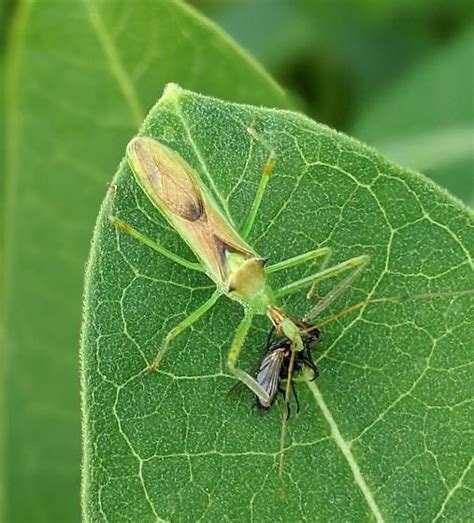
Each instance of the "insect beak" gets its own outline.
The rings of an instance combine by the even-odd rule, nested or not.
[[[282,322],[285,317],[285,315],[282,310],[276,307],[269,307],[267,310],[267,314],[279,334],[280,334],[280,326]]]

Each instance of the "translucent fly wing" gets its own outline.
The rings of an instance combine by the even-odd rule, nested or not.
[[[257,382],[266,390],[270,398],[269,402],[264,403],[259,399],[257,399],[257,406],[265,411],[270,408],[278,391],[282,366],[288,354],[288,347],[280,347],[266,353],[260,365],[256,378]]]

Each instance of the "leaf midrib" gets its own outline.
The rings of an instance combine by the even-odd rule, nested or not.
[[[354,477],[355,483],[363,495],[375,519],[379,523],[383,523],[384,519],[382,515],[381,511],[376,502],[373,494],[365,480],[360,468],[352,453],[350,444],[344,439],[334,418],[324,399],[322,394],[314,381],[306,380],[306,383],[329,426],[332,438],[348,464]]]

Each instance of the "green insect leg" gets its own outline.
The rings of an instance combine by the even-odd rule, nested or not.
[[[319,248],[288,259],[268,266],[266,269],[266,273],[271,273],[276,272],[290,268],[299,265],[308,261],[323,257],[327,258],[331,256],[332,250],[328,247],[322,247],[324,248]]]
[[[255,394],[256,394],[263,403],[267,403],[271,400],[268,394],[254,378],[244,371],[237,367],[237,362],[247,334],[253,321],[253,312],[249,310],[246,310],[244,317],[238,327],[233,340],[228,354],[227,365],[230,372],[241,381]]]
[[[289,284],[279,289],[275,293],[276,297],[279,298],[289,295],[309,286],[313,286],[322,281],[336,276],[346,271],[367,265],[370,259],[368,255],[360,255],[362,256],[355,257],[311,275],[300,279]],[[345,287],[340,291],[344,290]]]
[[[176,263],[183,266],[188,269],[202,272],[206,272],[200,263],[189,261],[175,254],[143,234],[125,222],[114,216],[110,216],[109,219],[112,224],[123,232],[131,236],[154,250],[170,259]]]
[[[269,156],[264,166],[257,191],[246,221],[241,231],[241,235],[245,240],[250,233],[253,226],[261,204],[265,190],[275,165],[275,157],[273,151]]]
[[[322,299],[318,301],[314,307],[307,313],[303,319],[304,321],[308,321],[317,316],[332,303],[335,299],[349,288],[353,282],[358,278],[368,262],[368,256],[367,261],[355,268],[354,272],[350,274],[329,291]]]
[[[147,368],[147,373],[153,372],[158,366],[161,360],[169,348],[171,341],[198,320],[215,305],[221,293],[220,291],[216,290],[209,299],[171,330],[167,335],[163,343],[150,366]]]

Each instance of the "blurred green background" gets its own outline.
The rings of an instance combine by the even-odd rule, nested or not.
[[[0,108],[0,233],[2,385],[1,521],[79,521],[80,446],[79,371],[78,355],[82,275],[97,210],[127,141],[139,124],[140,109],[124,124],[113,116],[124,111],[119,98],[109,94],[108,78],[122,74],[98,60],[97,42],[116,60],[121,51],[125,65],[134,64],[131,47],[142,45],[140,30],[130,31],[124,44],[99,34],[94,8],[71,0],[46,0],[42,2],[0,0],[0,88],[3,102]],[[471,206],[474,202],[474,11],[471,0],[440,1],[374,0],[331,1],[327,0],[193,0],[193,7],[211,20],[253,56],[287,92],[287,98],[221,34],[186,8],[175,14],[176,4],[170,0],[129,2],[108,0],[93,2],[109,27],[140,24],[137,13],[162,9],[169,18],[167,52],[149,59],[157,66],[136,80],[144,113],[160,95],[165,82],[175,81],[190,89],[236,101],[299,109],[317,120],[373,145],[398,163],[422,171]],[[227,82],[220,79],[220,58],[208,58],[214,48],[230,60],[234,53],[239,75]],[[188,62],[180,70],[179,61],[190,59],[187,46],[204,48],[199,66]],[[67,150],[83,161],[77,167],[83,178],[69,172]],[[75,115],[96,112],[103,128],[91,119],[79,122]],[[91,25],[100,37],[89,37]]]
[[[264,65],[276,80],[289,91],[302,111],[319,121],[371,144],[398,163],[422,172],[431,177],[469,204],[474,204],[474,31],[473,27],[474,13],[472,2],[464,0],[449,2],[430,0],[411,2],[403,0],[363,0],[341,1],[314,0],[274,1],[216,1],[194,2]]]

